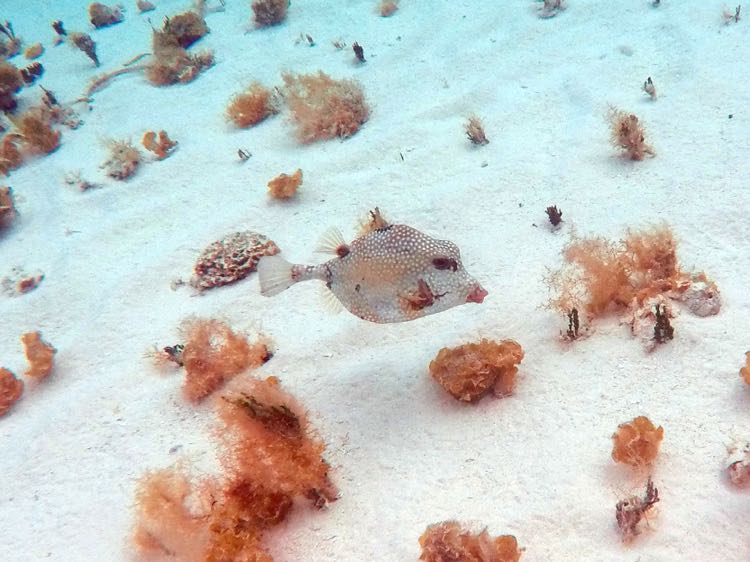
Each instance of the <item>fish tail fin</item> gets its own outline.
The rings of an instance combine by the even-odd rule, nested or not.
[[[282,292],[296,282],[292,275],[294,265],[277,254],[272,256],[265,256],[260,259],[257,268],[259,276],[261,294],[270,297]]]

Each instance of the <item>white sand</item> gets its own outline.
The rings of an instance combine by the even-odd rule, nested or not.
[[[748,206],[750,179],[748,168],[748,20],[722,27],[720,1],[676,2],[570,0],[568,10],[555,19],[539,20],[531,2],[406,0],[391,19],[377,17],[373,0],[293,0],[287,24],[248,34],[248,1],[227,0],[227,10],[207,17],[212,32],[193,49],[214,48],[218,64],[190,85],[157,89],[138,76],[124,76],[98,95],[82,129],[64,132],[61,149],[18,170],[7,180],[17,195],[20,220],[0,241],[0,277],[16,265],[47,276],[30,295],[0,298],[0,364],[21,374],[25,368],[19,335],[38,328],[59,350],[54,376],[42,385],[28,384],[24,397],[0,423],[0,560],[118,560],[130,557],[135,482],[146,471],[187,459],[200,471],[214,462],[211,406],[193,407],[180,397],[181,375],[163,376],[142,355],[152,345],[174,344],[180,320],[192,314],[225,318],[235,328],[251,330],[259,326],[276,341],[277,354],[259,373],[276,374],[308,409],[325,442],[342,498],[323,513],[303,506],[270,537],[277,561],[413,561],[419,557],[417,539],[427,524],[454,517],[487,526],[492,534],[513,533],[526,548],[523,561],[745,561],[750,557],[747,493],[731,488],[722,470],[728,444],[750,436],[750,391],[739,378],[750,325]],[[491,292],[486,301],[401,325],[372,325],[347,314],[326,315],[313,282],[268,300],[259,296],[256,278],[194,298],[189,289],[170,290],[171,280],[188,277],[202,247],[233,230],[251,228],[273,237],[290,259],[309,261],[318,234],[335,224],[351,237],[359,217],[376,204],[393,219],[459,243],[466,267]],[[648,356],[615,319],[600,322],[591,338],[568,347],[556,340],[563,320],[539,306],[546,301],[545,267],[556,267],[569,231],[612,237],[663,219],[679,237],[682,266],[707,270],[723,290],[724,308],[719,316],[702,319],[685,312],[675,321],[676,339]],[[352,139],[298,146],[284,114],[248,131],[234,131],[222,117],[227,98],[254,79],[278,85],[281,71],[318,71],[360,80],[373,107],[371,121]],[[481,338],[516,338],[526,351],[515,396],[469,406],[456,403],[430,380],[426,367],[439,349]],[[613,516],[616,500],[640,489],[642,481],[610,460],[611,434],[619,423],[644,413],[666,428],[663,446],[653,474],[662,497],[658,516],[630,548],[621,545]],[[69,30],[89,30],[83,2],[8,1],[1,11],[27,43],[44,41],[44,85],[64,100],[77,98],[96,71],[81,52],[52,44],[51,20],[61,18]],[[139,138],[148,129],[165,129],[181,144],[172,158],[145,166],[125,184],[106,179],[98,166],[106,157],[103,139]],[[604,117],[608,103],[639,114],[658,157],[634,164],[613,154]],[[149,48],[150,26],[129,3],[125,23],[95,32],[103,72]],[[268,201],[265,182],[301,166],[306,179],[297,199],[284,204]],[[491,144],[475,150],[463,136],[462,123],[471,112],[483,117]],[[75,169],[104,188],[82,194],[62,183],[65,173]],[[567,222],[559,234],[545,228],[545,206],[559,204]],[[183,1],[155,0],[154,24],[188,6]],[[349,48],[338,52],[330,42],[361,42],[369,62],[358,67]],[[654,104],[639,89],[650,74],[661,96]],[[317,46],[293,45],[300,32],[312,35]],[[244,166],[235,157],[241,146],[254,154]],[[20,96],[32,102],[39,93],[35,86]]]

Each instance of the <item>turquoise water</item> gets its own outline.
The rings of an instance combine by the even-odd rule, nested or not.
[[[248,2],[228,0],[223,10],[204,14],[210,32],[188,49],[190,55],[211,51],[215,60],[190,82],[158,87],[149,81],[153,29],[191,7],[185,1],[154,1],[157,10],[141,13],[128,1],[121,23],[95,30],[81,2],[4,2],[0,14],[25,47],[41,42],[43,75],[16,93],[17,109],[3,119],[4,139],[12,138],[20,116],[53,93],[65,116],[51,125],[60,145],[46,155],[27,148],[21,165],[2,181],[12,188],[17,215],[0,233],[0,364],[25,382],[23,396],[0,421],[0,509],[5,515],[0,560],[121,560],[138,556],[132,540],[137,481],[149,471],[187,462],[195,475],[220,475],[214,404],[193,405],[182,396],[183,371],[175,365],[156,366],[148,353],[185,341],[180,327],[187,317],[217,318],[253,338],[259,333],[273,341],[273,358],[238,378],[276,376],[307,411],[341,496],[321,512],[299,500],[288,520],[265,535],[264,544],[277,561],[417,560],[420,536],[428,524],[453,518],[517,537],[525,560],[746,560],[745,493],[729,485],[724,469],[729,445],[747,439],[747,390],[737,371],[743,365],[750,304],[744,281],[750,264],[745,215],[747,207],[748,91],[742,77],[748,54],[747,20],[723,22],[721,3],[572,1],[554,18],[541,19],[539,2],[401,2],[392,17],[380,17],[376,1],[294,1],[283,24],[257,30]],[[329,258],[314,253],[318,236],[334,225],[348,244],[376,205],[389,220],[457,244],[463,265],[487,292],[486,298],[408,322],[386,325],[363,321],[350,313],[331,314],[311,281],[267,299],[260,294],[257,275],[199,294],[189,283],[203,248],[233,232],[249,230],[267,235],[293,263],[316,264]],[[674,298],[674,339],[648,352],[628,326],[627,306],[593,322],[587,337],[573,343],[560,341],[569,324],[565,314],[544,307],[552,295],[544,278],[564,263],[562,251],[574,236],[622,240],[629,231],[667,223],[675,237],[681,271],[707,273],[722,294],[719,314],[700,318]],[[256,81],[273,91],[284,86],[283,74],[318,73],[358,83],[370,112],[359,130],[342,138],[301,143],[289,105],[251,129],[236,128],[225,116],[230,99]],[[452,399],[428,374],[438,350],[481,340],[518,340],[525,353],[513,395],[464,404]],[[618,499],[644,491],[644,476],[612,463],[611,436],[619,424],[644,414],[666,430],[652,476],[661,493],[658,515],[629,548],[622,545],[613,512]],[[654,154],[632,162],[610,143],[609,107],[637,115]],[[30,380],[20,335],[38,330],[57,349],[54,371],[45,381]],[[110,174],[111,143],[130,143],[140,151],[142,162],[124,182]],[[55,46],[54,20],[94,40],[99,66],[66,39]],[[267,182],[301,168],[304,182],[289,201],[269,198]],[[162,130],[179,144],[167,158],[158,160],[141,145],[143,134]],[[489,144],[472,145],[463,128],[471,115],[481,118]],[[552,229],[544,210],[554,204],[563,211],[563,224]],[[126,67],[125,71],[88,96],[91,81]],[[641,88],[650,76],[659,95],[653,101]],[[39,277],[36,289],[19,292],[18,282]],[[20,69],[33,64],[20,53],[8,61]],[[364,64],[352,51],[355,42],[363,47]]]

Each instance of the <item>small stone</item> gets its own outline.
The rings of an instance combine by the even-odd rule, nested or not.
[[[716,284],[707,278],[705,274],[701,273],[693,276],[690,286],[680,298],[691,312],[699,317],[703,317],[715,315],[720,311],[722,303],[721,294]]]

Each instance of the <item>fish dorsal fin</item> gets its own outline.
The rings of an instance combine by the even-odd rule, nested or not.
[[[334,315],[339,314],[344,308],[343,304],[338,299],[332,291],[325,286],[322,285],[320,294],[323,307],[329,314]]]
[[[348,254],[348,245],[344,239],[342,234],[336,227],[331,227],[325,231],[318,241],[315,252],[320,253],[324,253],[342,256]]]
[[[371,232],[385,227],[389,225],[389,222],[383,216],[379,207],[376,207],[369,211],[367,215],[360,220],[358,235],[361,237]]]

